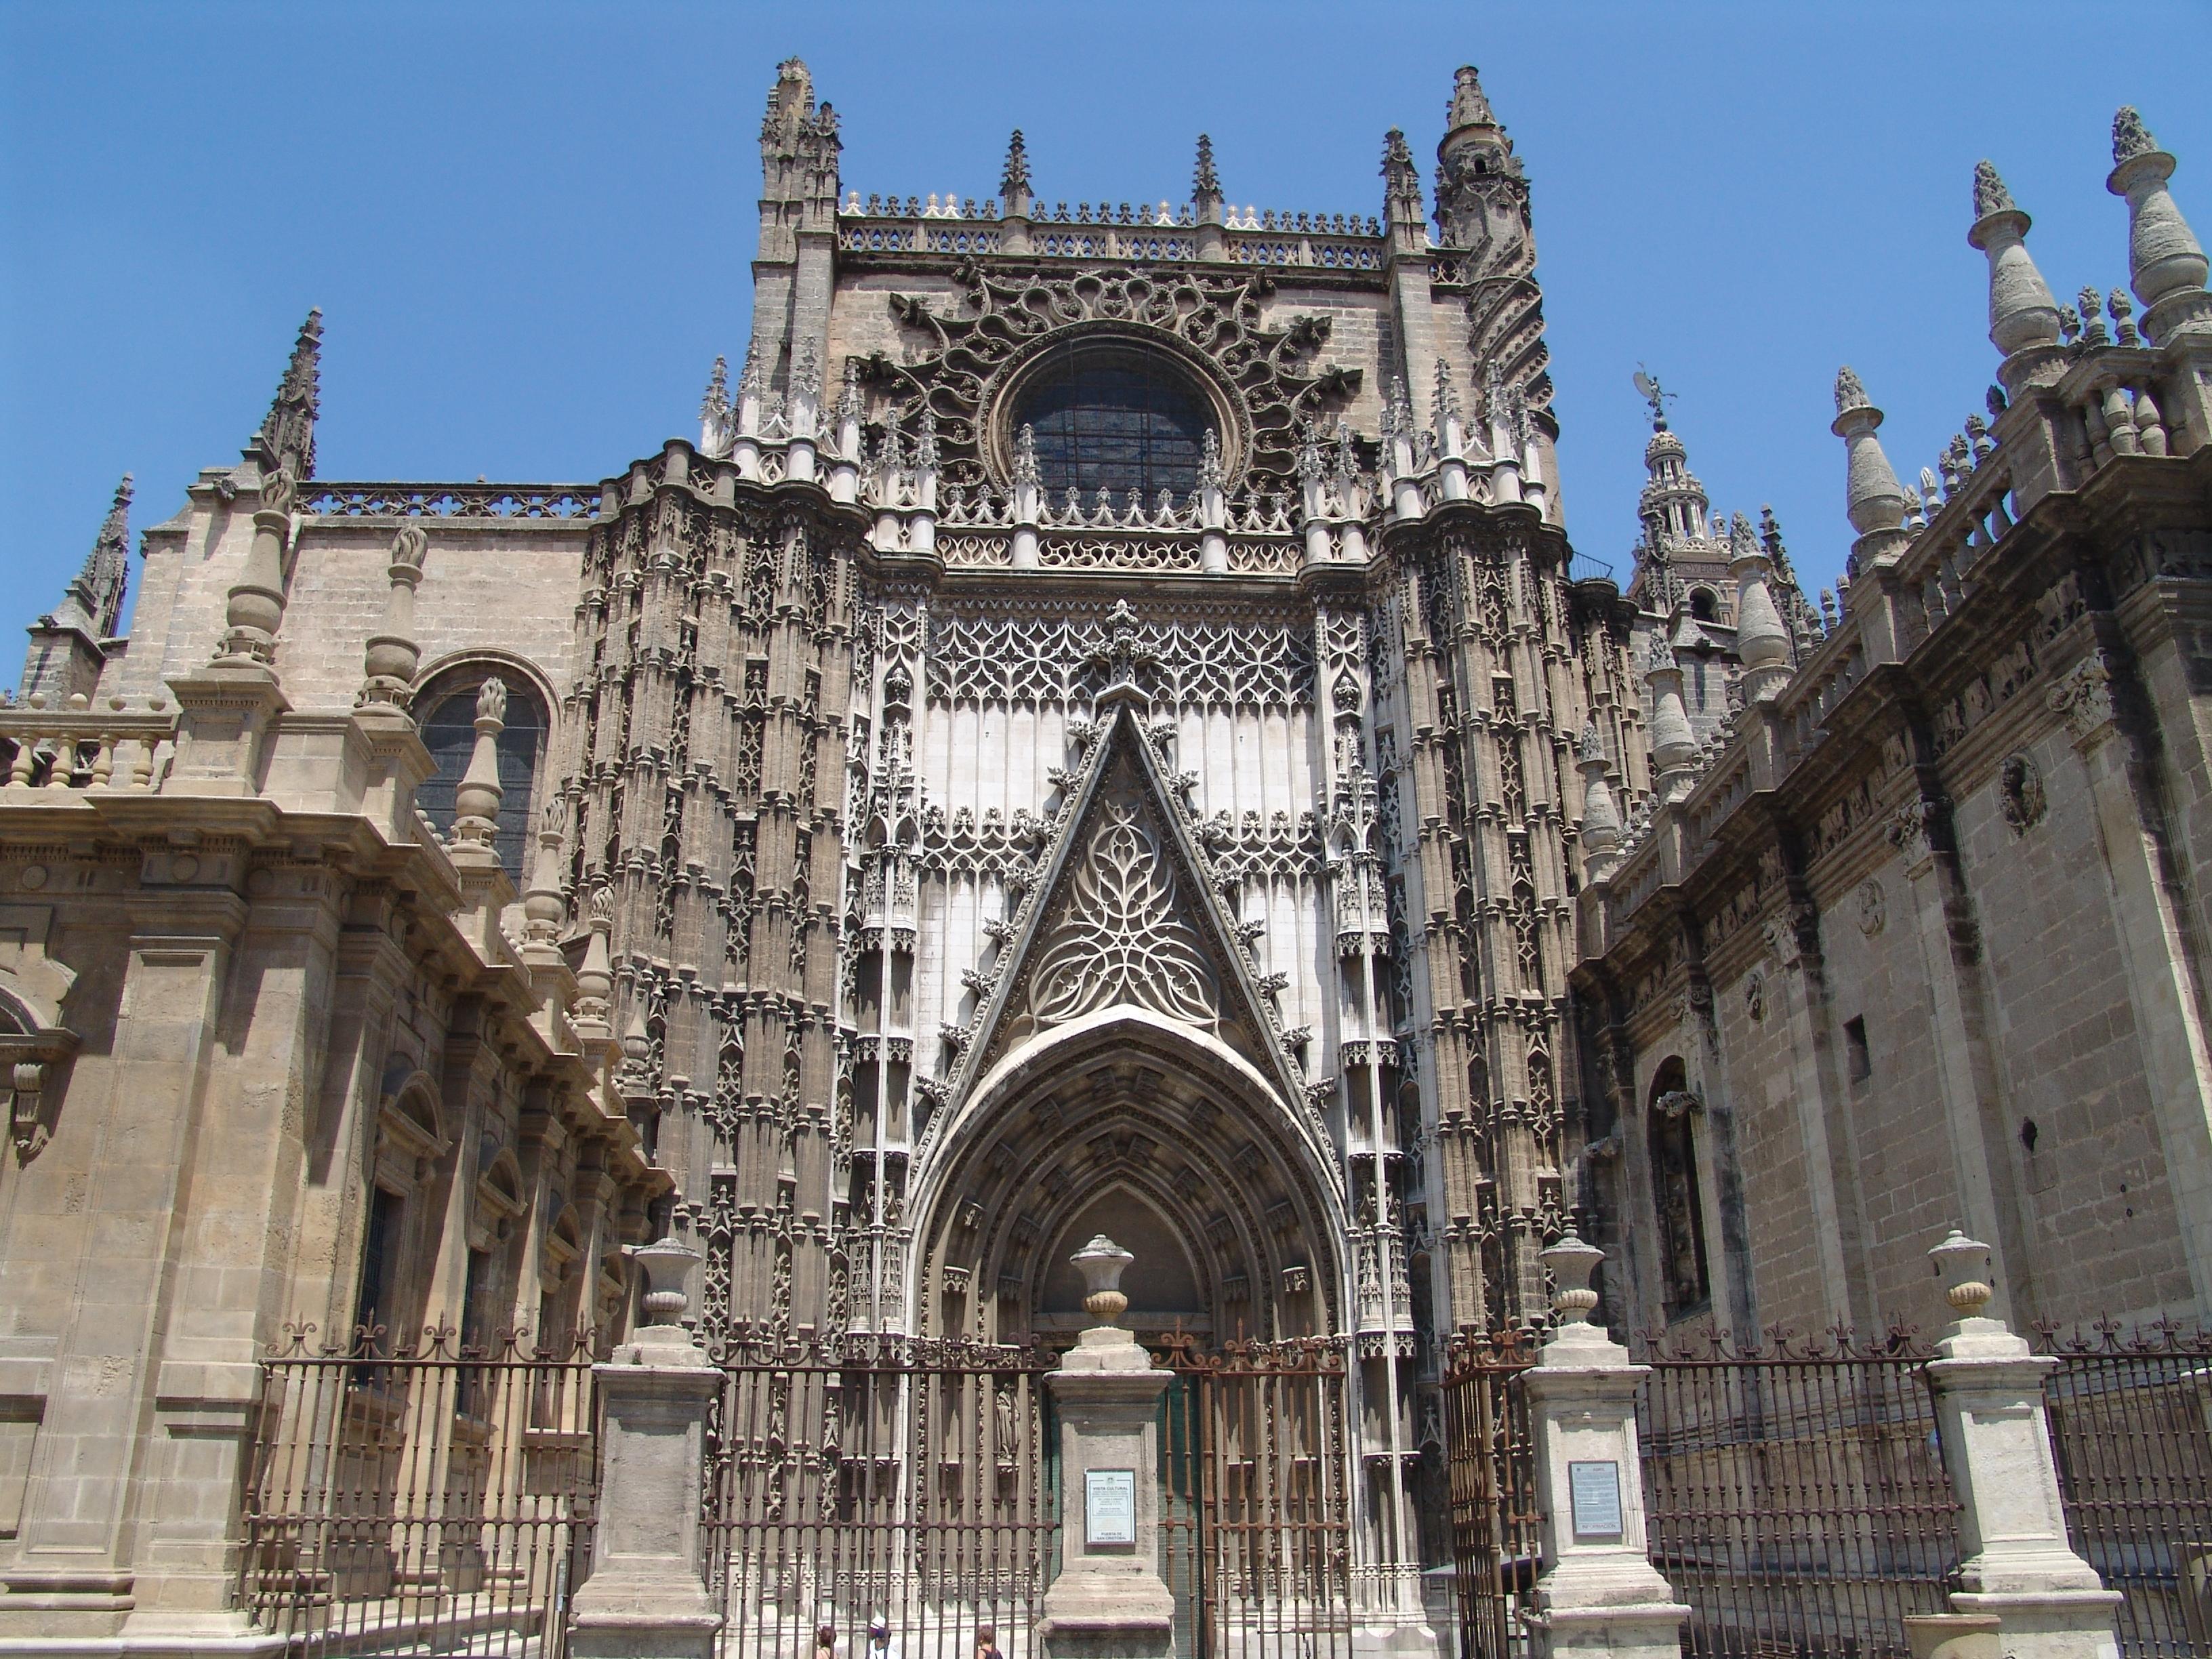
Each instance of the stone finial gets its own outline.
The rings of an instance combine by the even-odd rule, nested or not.
[[[1224,478],[1219,440],[1212,428],[1209,427],[1204,432],[1201,441],[1198,479],[1201,489],[1223,488]]]
[[[225,632],[214,660],[226,668],[270,672],[288,603],[288,591],[283,555],[291,536],[290,508],[297,493],[290,461],[286,459],[259,476],[259,503],[252,514],[252,536],[243,566],[226,594]]]
[[[1121,1274],[1135,1257],[1103,1234],[1097,1235],[1069,1259],[1084,1278],[1085,1291],[1084,1309],[1103,1325],[1115,1327],[1128,1306],[1128,1298],[1119,1288]]]
[[[1018,486],[1038,487],[1041,478],[1033,424],[1024,422],[1017,434],[1013,463],[1013,482]],[[1211,441],[1212,434],[1209,428],[1206,437]]]
[[[608,1026],[613,984],[610,944],[613,916],[613,900],[611,890],[602,884],[593,890],[588,901],[588,936],[583,961],[577,972],[575,1016],[580,1024],[593,1027],[588,1034],[604,1042],[612,1035]]]
[[[1380,171],[1385,182],[1386,216],[1394,222],[1419,222],[1422,215],[1419,173],[1402,131],[1394,127],[1386,133],[1385,148]]]
[[[1621,840],[1622,823],[1607,775],[1607,760],[1594,717],[1587,721],[1578,743],[1577,767],[1583,780],[1583,814],[1578,831],[1589,878],[1595,881],[1608,873]]]
[[[675,1237],[665,1237],[653,1243],[634,1248],[629,1253],[646,1280],[641,1304],[647,1322],[647,1328],[635,1334],[633,1340],[647,1346],[691,1346],[691,1339],[681,1328],[680,1320],[689,1304],[684,1284],[691,1269],[704,1261],[701,1252]]]
[[[1770,590],[1769,554],[1747,517],[1740,513],[1732,517],[1729,571],[1738,582],[1736,616],[1738,654],[1746,672],[1747,700],[1756,702],[1772,697],[1786,682],[1790,664],[1790,636]]]
[[[700,412],[702,421],[726,416],[731,406],[728,393],[727,364],[725,356],[718,354],[714,359],[707,387],[703,397]]]
[[[2206,254],[2172,198],[2167,184],[2175,168],[2174,156],[2158,147],[2133,107],[2123,107],[2116,116],[2113,128],[2115,165],[2106,182],[2109,191],[2127,199],[2130,220],[2130,283],[2145,308],[2141,331],[2151,344],[2160,345],[2178,336],[2212,334],[2212,297],[2204,291],[2208,265]]]
[[[476,736],[469,765],[454,794],[456,817],[452,835],[457,846],[490,847],[504,793],[499,777],[496,741],[504,726],[508,693],[504,682],[495,677],[488,678],[479,688],[474,726]]]
[[[378,631],[366,641],[363,662],[364,683],[356,700],[359,707],[381,706],[404,710],[411,701],[412,684],[420,659],[420,648],[413,632],[415,594],[422,578],[428,549],[428,535],[419,524],[411,520],[402,525],[393,537],[387,569],[389,586],[384,615]]]
[[[2123,106],[2117,111],[2112,126],[2112,156],[2116,167],[2158,149],[2154,137],[2148,130],[2138,111],[2132,106]]]
[[[1217,170],[1210,136],[1201,133],[1197,141],[1194,181],[1194,198],[1201,208],[1209,200],[1218,205],[1222,194],[1222,187]]]
[[[1978,1318],[1995,1294],[1990,1274],[1990,1247],[1965,1235],[1961,1230],[1952,1228],[1944,1240],[1927,1252],[1942,1278],[1945,1300],[1961,1320]]]
[[[1697,744],[1682,696],[1682,669],[1673,648],[1665,639],[1655,636],[1645,676],[1653,712],[1651,730],[1655,769],[1663,775],[1685,773],[1696,759]]]
[[[1970,245],[1984,252],[1988,262],[1990,338],[2007,361],[1998,375],[2013,390],[2041,367],[2054,374],[2062,365],[2038,349],[2055,345],[2058,338],[2057,303],[2025,246],[2025,238],[2032,221],[2018,209],[1992,163],[1984,159],[1976,165],[1973,190],[1975,220],[1967,234]],[[2020,361],[2027,353],[2038,353],[2034,359]]]
[[[1553,1311],[1562,1327],[1585,1324],[1601,1299],[1589,1284],[1597,1267],[1606,1259],[1602,1251],[1581,1240],[1571,1227],[1540,1254],[1540,1259],[1552,1275],[1556,1287],[1552,1298]]]
[[[2008,212],[2016,210],[2014,203],[1993,163],[1985,158],[1976,162],[1973,179],[1973,214],[1977,221],[2000,211]]]
[[[1904,520],[1905,495],[1875,433],[1883,419],[1881,411],[1873,405],[1856,374],[1846,366],[1838,372],[1835,392],[1838,414],[1831,429],[1847,442],[1847,510],[1850,521],[1863,537],[1901,527]]]

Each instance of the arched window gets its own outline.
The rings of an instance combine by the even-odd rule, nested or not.
[[[1170,356],[1135,343],[1079,340],[1058,349],[1021,387],[1012,415],[1014,433],[1025,424],[1033,429],[1041,484],[1056,498],[1073,487],[1088,501],[1100,488],[1113,491],[1118,502],[1132,490],[1139,491],[1148,507],[1163,488],[1185,496],[1197,487],[1201,445],[1213,422],[1212,404]]]
[[[1707,1252],[1692,1119],[1703,1110],[1702,1102],[1686,1088],[1685,1066],[1680,1058],[1670,1058],[1662,1064],[1653,1081],[1647,1124],[1649,1152],[1657,1225],[1662,1287],[1669,1319],[1708,1307],[1711,1299]]]
[[[545,707],[535,685],[518,670],[476,663],[442,672],[416,696],[415,712],[436,769],[417,792],[417,803],[441,831],[449,833],[454,822],[454,793],[470,763],[475,740],[474,722],[479,690],[487,678],[497,678],[505,683],[508,693],[504,726],[496,741],[499,778],[503,793],[493,843],[503,866],[519,888],[527,880],[529,830],[533,820],[533,786],[544,758],[548,724]]]
[[[1717,622],[1719,613],[1717,596],[1710,587],[1699,586],[1692,589],[1690,597],[1690,607],[1692,618],[1704,622]]]

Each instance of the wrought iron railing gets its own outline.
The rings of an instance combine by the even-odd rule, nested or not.
[[[240,1599],[257,1627],[283,1638],[290,1654],[505,1655],[556,1659],[564,1651],[568,1596],[585,1570],[595,1510],[597,1406],[588,1337],[549,1352],[508,1332],[484,1349],[464,1348],[449,1326],[427,1329],[419,1343],[396,1350],[372,1331],[342,1346],[315,1346],[315,1328],[305,1326],[264,1362],[262,1401],[248,1466]]]
[[[2131,1659],[2212,1654],[2212,1334],[2189,1334],[2165,1322],[2124,1336],[2119,1325],[2103,1321],[2087,1333],[2039,1326],[2039,1348],[2061,1362],[2045,1383],[2046,1414],[2072,1545],[2124,1600],[2118,1616],[2122,1651]]]
[[[1904,1616],[1948,1611],[1948,1593],[1960,1559],[1956,1504],[1941,1455],[1931,1398],[1921,1370],[1933,1352],[1905,1328],[1867,1343],[1842,1330],[1809,1340],[1772,1329],[1763,1344],[1740,1345],[1716,1334],[1642,1339],[1637,1358],[1652,1367],[1638,1412],[1651,1560],[1692,1611],[1684,1633],[1684,1653],[1695,1656],[1802,1655],[1821,1659],[1873,1659],[1907,1654]]]
[[[1168,1346],[1154,1362],[1176,1373],[1162,1415],[1161,1563],[1176,1607],[1176,1651],[1205,1659],[1349,1659],[1354,1619],[1345,1338],[1228,1342],[1212,1353],[1186,1341]]]
[[[838,1653],[860,1659],[876,1620],[886,1626],[886,1648],[906,1659],[969,1659],[980,1628],[989,1626],[1007,1659],[1026,1659],[1057,1547],[1054,1461],[1042,1376],[1055,1363],[1050,1353],[962,1340],[860,1335],[800,1341],[739,1334],[715,1351],[725,1382],[711,1427],[705,1502],[709,1587],[726,1615],[720,1651],[731,1659],[781,1659],[814,1652],[817,1632],[828,1628]]]
[[[1537,1358],[1537,1338],[1510,1328],[1486,1336],[1466,1332],[1451,1339],[1443,1380],[1450,1527],[1457,1588],[1461,1659],[1507,1659],[1529,1652],[1528,1635],[1520,1616],[1538,1573],[1541,1516],[1538,1504],[1533,1438],[1522,1378]]]

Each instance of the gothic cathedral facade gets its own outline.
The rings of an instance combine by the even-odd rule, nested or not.
[[[1606,1313],[1617,1325],[1914,1317],[1923,1249],[1954,1222],[1996,1246],[2016,1318],[2212,1312],[2212,1075],[2203,961],[2212,573],[2212,297],[2148,134],[2118,135],[2143,322],[2053,305],[1994,171],[1976,187],[2002,388],[1921,491],[1898,483],[1855,376],[1837,386],[1856,542],[1845,592],[1808,598],[1774,521],[1713,514],[1655,385],[1643,537],[1624,584],[1565,536],[1528,174],[1473,69],[1458,71],[1430,192],[1401,134],[1386,138],[1381,216],[1262,212],[1230,204],[1204,138],[1188,204],[1074,204],[1038,198],[1018,132],[991,198],[866,198],[844,186],[837,120],[793,60],[769,97],[750,341],[686,437],[590,486],[339,483],[315,474],[317,318],[240,465],[203,471],[179,514],[147,532],[134,625],[120,637],[126,493],[64,605],[35,628],[0,807],[0,1043],[13,1067],[15,1150],[0,1188],[0,1614],[34,1593],[95,1632],[149,1607],[209,1606],[253,1360],[287,1322],[618,1326],[629,1315],[623,1248],[670,1232],[703,1254],[690,1305],[704,1337],[811,1333],[1064,1345],[1084,1321],[1071,1253],[1097,1232],[1132,1249],[1127,1322],[1154,1341],[1334,1340],[1348,1358],[1353,1562],[1373,1620],[1424,1626],[1423,1569],[1447,1561],[1437,1376],[1449,1334],[1545,1322],[1544,1247],[1572,1224],[1607,1248]]]

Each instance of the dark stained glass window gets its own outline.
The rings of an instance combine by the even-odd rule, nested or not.
[[[1212,423],[1210,404],[1168,359],[1139,348],[1103,344],[1075,347],[1037,374],[1022,393],[1014,423],[1033,428],[1041,484],[1056,498],[1071,487],[1081,492],[1086,507],[1099,489],[1111,490],[1118,503],[1136,489],[1149,507],[1164,488],[1184,497],[1196,488],[1201,443]]]

